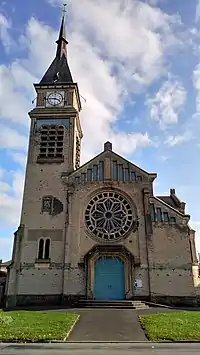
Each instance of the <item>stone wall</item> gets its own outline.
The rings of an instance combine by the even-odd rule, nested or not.
[[[191,253],[187,226],[181,226],[158,223],[154,222],[153,225],[153,233],[150,251],[151,259],[151,294],[154,296],[160,296],[164,295],[169,296],[195,296],[195,291],[193,279]]]

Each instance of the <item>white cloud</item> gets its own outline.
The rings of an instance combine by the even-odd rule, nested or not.
[[[13,237],[8,238],[2,237],[0,235],[0,249],[1,253],[0,257],[2,258],[2,254],[4,256],[3,259],[3,261],[9,261],[11,258],[12,254],[13,238]],[[2,252],[3,250],[3,254]],[[6,254],[6,258],[5,256]]]
[[[200,18],[200,0],[197,0],[196,13],[196,22],[198,22]]]
[[[0,190],[0,226],[7,225],[12,225],[16,227],[18,225],[20,212],[24,181],[24,176],[23,172],[19,171],[4,171],[0,177],[0,188],[2,185],[5,189]],[[8,177],[12,179],[12,182],[9,186],[7,182]],[[4,187],[7,186],[7,188]]]
[[[160,123],[161,128],[165,128],[168,125],[174,124],[178,123],[178,115],[184,104],[186,100],[186,93],[185,89],[181,83],[177,80],[169,79],[164,83],[154,97],[148,99],[147,104],[150,110],[150,117],[156,121]]]
[[[28,140],[26,136],[22,135],[17,131],[6,126],[2,124],[0,124],[0,149],[9,149],[26,150],[28,142]]]
[[[196,110],[198,115],[200,112],[200,62],[196,67],[193,73],[193,80],[194,86],[196,90]]]
[[[21,76],[17,81],[15,80],[16,76],[15,70],[17,69],[17,64],[12,64],[6,67],[5,65],[0,65],[0,81],[4,85],[0,85],[0,116],[5,119],[17,123],[23,124],[28,126],[29,120],[27,113],[31,107],[31,98],[28,100],[25,93],[22,89],[22,85],[26,85],[27,80],[26,76],[21,74]]]
[[[113,128],[124,105],[124,99],[128,100],[129,96],[147,88],[154,80],[158,80],[165,72],[165,61],[170,49],[179,43],[175,36],[174,32],[181,20],[176,16],[169,16],[156,7],[152,7],[141,1],[102,0],[98,1],[84,0],[79,2],[69,0],[70,13],[69,50],[69,61],[73,76],[79,84],[80,92],[88,101],[83,106],[81,118],[84,133],[82,163],[103,149],[103,143],[107,140],[111,140],[116,151],[121,154],[129,154],[134,152],[137,147],[149,146],[152,142],[148,132],[119,132]],[[32,83],[40,80],[55,55],[55,41],[59,33],[48,26],[41,23],[36,18],[31,18],[28,22],[24,33],[17,39],[15,45],[24,50],[20,54],[20,58],[6,66],[0,65],[0,82],[4,84],[0,86],[0,117],[15,124],[19,123],[28,128],[29,120],[27,113],[31,108],[31,102],[34,96]],[[0,197],[0,223],[18,224],[19,219],[22,191],[23,172],[10,173],[10,189],[6,184],[7,178],[1,178],[2,190]],[[11,150],[12,159],[23,164],[24,159],[19,151],[26,149],[28,139],[13,129],[4,126],[4,135],[0,129],[0,147]],[[10,23],[4,18],[3,30],[9,29]],[[7,46],[8,41],[2,45]]]
[[[172,147],[176,145],[179,145],[186,142],[190,141],[193,137],[192,133],[188,131],[186,132],[181,135],[170,136],[166,139],[165,144],[169,146],[170,147]]]
[[[11,27],[11,22],[4,16],[0,13],[0,43],[1,41],[6,51],[10,51],[9,50],[13,43],[13,41],[10,35],[9,34],[9,30]]]
[[[26,164],[27,159],[26,155],[18,152],[13,152],[12,151],[11,156],[13,160],[14,161],[20,165],[21,165],[22,168],[24,168]]]

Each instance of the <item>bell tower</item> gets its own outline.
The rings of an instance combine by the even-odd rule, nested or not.
[[[73,81],[68,62],[67,49],[68,42],[66,38],[65,23],[65,17],[63,14],[57,46],[56,55],[50,66],[39,83],[34,85],[37,95],[36,102],[36,106],[29,114],[32,121],[31,130],[31,135],[35,137],[38,144],[34,146],[30,147],[31,153],[34,157],[36,164],[61,164],[62,164],[64,172],[69,173],[78,168],[80,164],[80,150],[82,135],[83,137],[79,116],[81,109],[81,104],[79,91],[77,83]]]
[[[29,113],[31,121],[29,145],[25,181],[24,192],[21,216],[21,223],[28,230],[56,228],[55,221],[58,223],[57,228],[60,229],[64,223],[64,211],[66,203],[66,198],[62,178],[62,174],[67,175],[80,167],[80,156],[81,140],[83,136],[79,116],[81,109],[81,104],[78,86],[73,80],[68,62],[67,49],[67,42],[65,30],[65,17],[63,14],[60,30],[55,57],[51,64],[39,83],[34,85],[37,94],[35,107]]]

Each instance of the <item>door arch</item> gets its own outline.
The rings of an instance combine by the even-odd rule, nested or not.
[[[120,257],[116,256],[102,256],[96,260],[95,264],[94,291],[94,298],[97,300],[121,300],[125,298],[125,280],[124,265],[124,261]]]

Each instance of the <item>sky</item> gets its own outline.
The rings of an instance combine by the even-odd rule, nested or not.
[[[159,175],[154,184],[154,195],[169,195],[169,188],[175,188],[179,198],[186,203],[186,212],[191,215],[190,226],[196,230],[196,241],[197,249],[200,253],[200,211],[199,207],[200,193],[200,48],[200,1],[174,0],[68,0],[68,4],[66,20],[67,24],[68,51],[69,63],[74,79],[79,85],[83,109],[80,116],[84,134],[81,159],[82,164],[103,150],[103,143],[108,140],[113,143],[113,150],[149,172],[155,172]],[[10,260],[12,251],[13,234],[19,226],[25,171],[30,120],[27,113],[34,107],[32,103],[36,95],[32,83],[38,83],[54,57],[62,12],[62,2],[58,0],[14,0],[0,1],[0,259]]]

